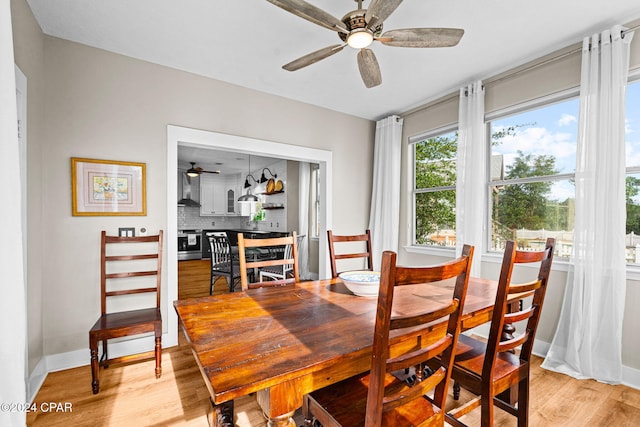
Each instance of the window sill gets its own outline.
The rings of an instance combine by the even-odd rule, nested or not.
[[[427,246],[423,246],[412,245],[408,246],[404,246],[403,248],[406,252],[419,254],[439,256],[444,257],[448,257],[453,259],[455,255],[455,247],[445,247]]]
[[[444,257],[453,259],[455,255],[455,248],[445,247],[447,248],[416,246],[404,246],[403,249],[410,253]],[[627,281],[636,281],[640,282],[640,263],[626,266],[626,277]],[[486,252],[481,255],[481,262],[496,264],[502,263],[503,254],[496,252]],[[569,271],[569,259],[556,257],[553,262],[552,270],[565,272]]]
[[[455,256],[455,248],[451,247],[435,247],[413,246],[405,246],[404,248],[407,252],[435,256],[445,257],[453,259]],[[485,252],[480,257],[480,261],[483,262],[497,264],[501,264],[503,257],[502,253],[494,252]],[[569,263],[567,258],[555,258],[553,262],[552,270],[561,271],[568,271]],[[637,269],[638,278],[640,279],[640,265]],[[478,254],[475,254],[475,259],[478,259]]]

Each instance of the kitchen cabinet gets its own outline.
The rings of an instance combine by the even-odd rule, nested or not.
[[[200,203],[201,205],[200,216],[217,216],[238,215],[237,201],[238,187],[238,176],[234,175],[225,177],[221,176],[206,174],[200,174]]]
[[[239,176],[230,176],[225,178],[225,184],[226,206],[226,215],[237,215],[239,212],[237,201],[237,196],[239,193],[238,189],[239,187]]]
[[[205,174],[201,174],[199,178],[200,180],[200,216],[212,216],[227,215],[227,187],[225,178],[213,175]]]

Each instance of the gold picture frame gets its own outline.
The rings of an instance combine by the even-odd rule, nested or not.
[[[146,216],[146,163],[140,163],[82,158],[71,158],[72,190],[72,216]]]

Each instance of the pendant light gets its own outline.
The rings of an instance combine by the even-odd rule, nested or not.
[[[250,156],[249,154],[249,168],[248,173],[245,179],[244,188],[247,189],[246,194],[241,195],[238,199],[238,201],[243,202],[249,201],[250,202],[257,202],[258,200],[257,196],[253,195],[250,188],[252,184],[249,182],[249,178],[253,179],[254,183],[258,184],[258,181],[251,175]]]

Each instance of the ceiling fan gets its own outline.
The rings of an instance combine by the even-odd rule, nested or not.
[[[195,167],[195,162],[188,162],[191,164],[191,168],[186,171],[186,174],[190,177],[198,177],[199,175],[203,173],[219,174],[222,172],[218,171],[210,171],[204,170],[200,167]]]
[[[369,9],[362,9],[362,0],[355,0],[358,4],[358,9],[348,13],[340,20],[319,8],[302,0],[266,0],[289,12],[318,25],[337,32],[340,38],[344,43],[326,47],[301,57],[283,66],[285,70],[294,71],[324,59],[340,51],[348,45],[359,50],[357,57],[358,67],[365,86],[369,88],[380,85],[382,81],[380,69],[373,51],[367,48],[375,40],[389,46],[422,48],[445,47],[455,46],[464,34],[464,30],[452,28],[413,28],[392,30],[382,33],[383,21],[392,14],[403,0],[372,0]]]

